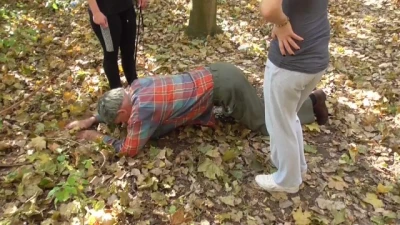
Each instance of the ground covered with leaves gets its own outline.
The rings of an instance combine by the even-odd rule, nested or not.
[[[115,158],[108,146],[77,141],[64,127],[68,121],[84,117],[94,111],[96,100],[108,89],[102,66],[102,56],[100,46],[89,25],[86,5],[76,1],[6,1],[0,7],[0,156],[0,224],[149,224],[400,224],[400,150],[400,83],[398,77],[400,73],[400,11],[392,1],[378,0],[340,0],[330,2],[329,14],[332,27],[331,64],[319,87],[324,89],[328,95],[330,119],[326,126],[304,125],[306,157],[310,168],[299,194],[267,193],[254,186],[254,175],[275,170],[269,162],[269,138],[253,133],[230,121],[220,122],[216,130],[202,127],[185,127],[164,138],[151,142],[137,158]],[[144,12],[144,34],[138,55],[139,76],[168,75],[184,71],[215,61],[232,62],[244,70],[252,84],[260,90],[262,83],[270,28],[260,20],[257,1],[218,1],[218,23],[224,32],[214,37],[203,40],[189,40],[184,33],[190,6],[186,1],[172,0],[154,0]],[[123,130],[100,126],[99,129],[117,136],[123,135]]]

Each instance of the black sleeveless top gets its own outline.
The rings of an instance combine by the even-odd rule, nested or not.
[[[133,0],[96,0],[96,1],[101,12],[105,15],[110,15],[117,14],[123,11],[127,10],[132,7],[133,7]]]

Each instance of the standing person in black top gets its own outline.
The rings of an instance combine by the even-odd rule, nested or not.
[[[118,63],[118,52],[120,48],[121,54],[122,67],[128,84],[131,84],[137,77],[135,60],[134,59],[135,51],[136,29],[136,14],[132,0],[88,0],[89,6],[89,13],[91,25],[103,48],[103,65],[105,73],[108,79],[111,90],[122,86],[119,74]],[[138,7],[144,8],[147,7],[148,0],[138,0]]]

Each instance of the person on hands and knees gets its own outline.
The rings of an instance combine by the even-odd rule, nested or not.
[[[326,111],[323,107],[326,98],[324,94],[313,90],[321,79],[329,63],[329,57],[330,25],[328,19],[328,0],[308,0],[304,1],[288,0],[262,0],[260,7],[261,15],[266,21],[273,24],[272,38],[264,75],[264,99],[266,108],[265,119],[270,138],[271,160],[278,170],[272,174],[262,174],[255,177],[256,183],[266,191],[281,191],[291,193],[297,193],[307,170],[307,165],[305,160],[302,128],[297,114],[305,101],[311,93],[318,97],[313,106],[319,109],[320,113],[327,115]],[[321,124],[326,123],[326,119],[320,120]]]
[[[234,65],[227,63],[213,63],[194,70],[173,76],[157,76],[136,79],[128,89],[119,88],[113,89],[105,93],[100,99],[97,105],[98,115],[79,121],[75,121],[67,125],[67,129],[87,129],[95,123],[102,122],[109,124],[127,124],[127,135],[125,139],[119,140],[92,130],[85,130],[78,133],[79,138],[92,141],[98,139],[112,145],[119,154],[134,157],[150,138],[158,138],[180,126],[194,124],[214,127],[215,119],[213,113],[213,106],[222,106],[225,115],[232,117],[253,131],[259,132],[264,135],[268,135],[265,123],[265,115],[263,102],[257,95],[256,91],[247,80],[242,71]],[[303,104],[298,114],[302,124],[314,123],[315,119],[320,123],[326,121],[328,115],[325,103],[319,95],[311,94]],[[324,92],[320,91],[321,96],[325,96]],[[313,104],[320,101],[320,104]]]

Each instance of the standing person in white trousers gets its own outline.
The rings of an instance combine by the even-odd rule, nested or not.
[[[264,79],[264,100],[270,104],[266,111],[265,119],[270,138],[271,160],[278,170],[272,174],[257,175],[255,179],[257,184],[266,191],[282,191],[290,193],[296,193],[308,168],[305,160],[302,128],[297,113],[301,105],[312,92],[317,97],[312,101],[315,106],[324,105],[326,95],[319,93],[314,93],[313,90],[321,79],[329,63],[329,52],[330,28],[327,9],[329,0],[263,0],[260,7],[262,16],[266,21],[274,24],[272,35],[273,39],[270,46]]]

